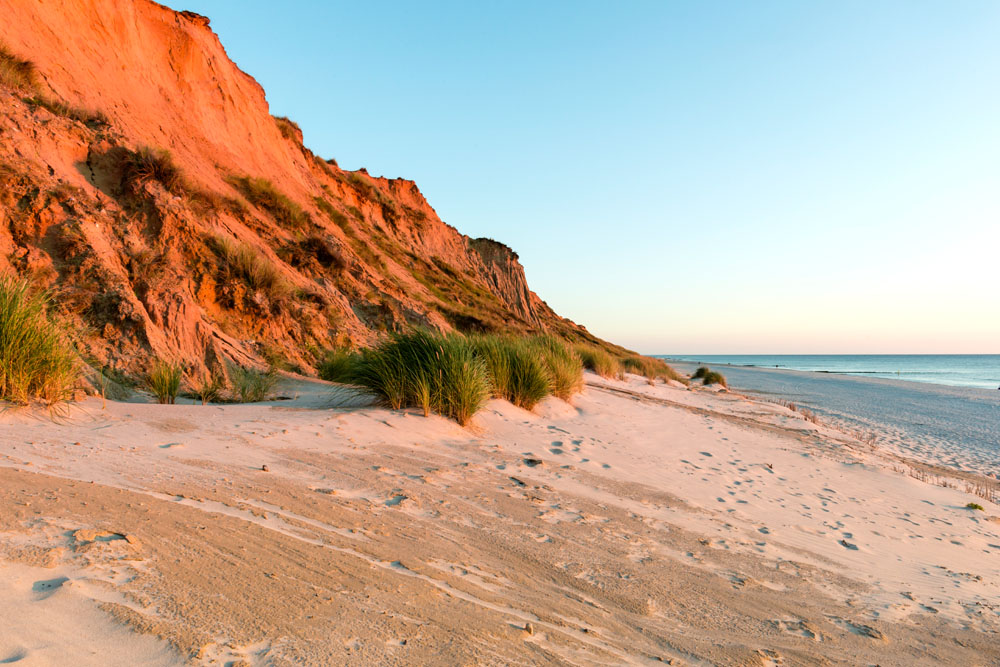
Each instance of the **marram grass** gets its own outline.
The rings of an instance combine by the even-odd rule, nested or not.
[[[587,345],[579,345],[576,350],[582,360],[584,367],[595,372],[602,377],[608,379],[621,378],[624,372],[618,359],[614,356],[606,351],[596,347]]]
[[[414,332],[394,334],[372,348],[362,352],[330,351],[319,367],[320,376],[326,380],[358,385],[367,389],[391,409],[419,408],[427,415],[433,412],[451,418],[465,425],[490,397],[501,398],[529,410],[550,394],[566,400],[582,388],[582,362],[574,350],[555,336],[480,335],[468,338],[457,334],[447,335],[420,330]]]
[[[353,382],[366,388],[394,409],[418,407],[426,413],[434,412],[454,419],[464,426],[490,397],[490,381],[486,363],[477,356],[468,340],[458,336],[446,336],[423,331],[394,335],[360,355],[353,372]]]
[[[158,359],[153,362],[148,378],[148,385],[150,390],[156,398],[158,403],[165,404],[174,404],[179,391],[183,373],[183,368],[179,363]]]
[[[540,401],[552,392],[552,378],[541,351],[527,339],[500,335],[473,337],[470,342],[476,355],[483,359],[489,371],[493,396],[507,400],[517,406],[530,410]]]
[[[279,381],[278,373],[272,369],[262,370],[231,365],[229,368],[230,384],[234,400],[241,403],[254,403],[267,400]]]
[[[59,327],[47,317],[48,295],[33,290],[29,281],[0,276],[0,399],[24,405],[36,399],[51,405],[70,398],[81,372],[76,356]]]

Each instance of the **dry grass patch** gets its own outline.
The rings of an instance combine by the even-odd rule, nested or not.
[[[220,282],[238,280],[255,292],[263,293],[273,305],[277,305],[288,299],[293,291],[292,287],[285,279],[278,268],[257,250],[247,244],[235,242],[225,237],[217,236],[210,239],[209,244],[220,259]]]
[[[24,90],[29,91],[37,89],[38,85],[37,70],[33,62],[19,57],[12,52],[4,43],[0,41],[0,85],[17,90]]]
[[[82,123],[93,129],[110,126],[110,120],[101,112],[75,107],[60,101],[49,98],[39,94],[24,99],[25,102],[33,107],[38,107],[46,109],[52,114]]]
[[[304,228],[312,222],[309,214],[293,201],[280,191],[267,179],[244,176],[231,176],[226,180],[242,194],[252,204],[263,210],[273,217],[275,221],[286,227],[293,228]]]
[[[176,195],[183,194],[187,188],[180,170],[174,163],[171,153],[164,149],[160,149],[144,146],[134,151],[129,151],[122,161],[121,184],[123,190],[133,193],[137,193],[148,184],[152,182],[158,182],[169,192]]]

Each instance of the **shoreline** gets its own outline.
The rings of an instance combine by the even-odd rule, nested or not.
[[[872,434],[879,445],[902,456],[998,479],[1000,472],[1000,392],[900,380],[771,368],[725,366],[726,376],[734,389],[765,400],[784,400],[807,408],[829,422],[851,431]],[[698,365],[690,362],[671,362],[682,371],[692,371]]]
[[[332,385],[288,379],[283,392],[294,400],[251,405],[163,405],[86,401],[55,421],[31,411],[4,411],[0,417],[0,521],[0,586],[32,587],[33,577],[12,577],[10,563],[52,571],[34,582],[66,579],[44,602],[24,591],[23,617],[36,619],[18,638],[0,633],[0,660],[16,649],[44,660],[48,650],[73,642],[80,651],[100,649],[85,638],[62,636],[46,620],[42,604],[91,604],[102,613],[109,633],[127,625],[137,640],[169,641],[173,664],[281,664],[298,660],[316,664],[508,663],[763,664],[825,660],[890,665],[979,663],[1000,659],[995,637],[1000,630],[1000,507],[980,499],[986,512],[964,509],[978,496],[915,478],[894,458],[786,408],[707,388],[600,379],[588,372],[586,391],[569,403],[547,398],[531,413],[494,399],[467,429],[442,418],[371,407],[329,408]]]
[[[937,382],[926,380],[905,379],[900,375],[923,375],[916,371],[909,371],[903,374],[897,373],[897,377],[882,377],[891,374],[884,371],[853,371],[818,369],[803,369],[774,365],[725,362],[713,360],[700,360],[682,359],[660,355],[654,355],[672,365],[688,366],[697,367],[702,365],[741,369],[755,369],[753,370],[833,375],[839,377],[854,377],[873,380],[883,380],[889,382],[903,382],[908,384],[929,385],[933,387],[954,389],[959,391],[968,390],[972,393],[983,391],[989,392],[998,390],[992,383],[988,386],[983,387],[964,384]],[[944,357],[948,356],[963,357],[973,356],[990,357],[1000,357],[1000,355],[983,354],[985,355],[866,355],[870,356],[891,356],[908,357],[921,356]],[[867,356],[865,355],[832,355],[836,356]],[[799,356],[797,355],[776,355],[780,356]],[[1000,379],[995,383],[1000,385]]]

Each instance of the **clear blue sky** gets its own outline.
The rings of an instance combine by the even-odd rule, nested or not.
[[[520,254],[532,287],[554,308],[599,335],[647,353],[729,353],[1000,352],[1000,3],[995,0],[762,2],[357,2],[234,0],[171,0],[170,5],[208,15],[232,59],[264,85],[273,114],[290,116],[302,126],[307,146],[347,168],[367,167],[372,174],[414,179],[442,218],[466,234],[503,240]]]

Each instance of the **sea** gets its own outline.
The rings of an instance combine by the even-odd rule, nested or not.
[[[997,390],[1000,386],[1000,355],[969,355],[952,354],[948,355],[661,355],[668,358],[699,363],[808,371],[911,381],[959,387],[971,387]]]
[[[892,447],[900,454],[1000,479],[1000,355],[661,355],[682,372],[690,373],[703,364],[725,375],[732,390],[767,400],[784,400],[809,408],[827,422],[877,437],[879,444]]]

